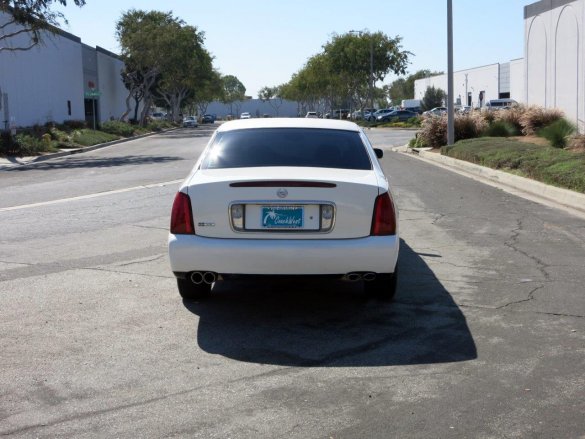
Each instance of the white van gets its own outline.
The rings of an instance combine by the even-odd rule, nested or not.
[[[505,99],[494,99],[487,102],[486,107],[489,110],[498,110],[504,108],[508,108],[513,107],[518,105],[518,102],[512,99],[507,98]]]

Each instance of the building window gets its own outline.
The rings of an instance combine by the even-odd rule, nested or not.
[[[72,115],[71,102],[70,100],[67,101],[68,115],[70,116]]]

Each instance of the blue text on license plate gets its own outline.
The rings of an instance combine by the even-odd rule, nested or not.
[[[262,206],[261,211],[262,228],[275,229],[302,229],[304,226],[304,210],[303,206]]]

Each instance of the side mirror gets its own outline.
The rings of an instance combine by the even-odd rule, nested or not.
[[[374,148],[375,153],[377,158],[379,159],[383,158],[383,154],[384,156],[383,150],[378,148]]]

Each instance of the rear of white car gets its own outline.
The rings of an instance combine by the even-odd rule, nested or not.
[[[172,269],[177,278],[181,295],[186,298],[198,298],[208,293],[214,282],[234,276],[251,275],[303,276],[324,275],[351,281],[363,280],[367,290],[378,296],[392,298],[396,285],[396,267],[399,243],[397,224],[397,214],[387,181],[379,165],[375,152],[360,129],[354,123],[308,119],[257,119],[253,124],[236,121],[225,124],[215,133],[191,174],[182,185],[173,205],[169,251]]]

